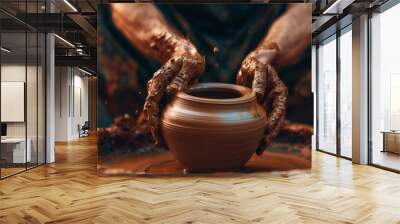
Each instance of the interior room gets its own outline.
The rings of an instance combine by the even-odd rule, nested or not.
[[[1,43],[2,47],[1,54],[1,128],[1,179],[35,167],[45,163],[45,85],[45,76],[43,67],[45,66],[45,35],[32,27],[27,27],[22,24],[16,24],[15,29],[11,30],[2,29],[1,36]],[[2,18],[7,18],[7,15],[1,14]]]
[[[398,32],[394,32],[392,28],[399,19],[400,6],[398,5],[382,13],[373,14],[371,20],[371,30],[372,34],[371,41],[371,98],[370,102],[371,106],[371,137],[372,145],[371,162],[379,166],[387,167],[391,169],[400,170],[399,142],[400,118],[400,105],[397,97],[400,92],[400,67],[394,58],[399,46],[396,41],[400,34]]]
[[[70,67],[58,66],[54,68],[57,75],[55,78],[56,87],[55,96],[56,100],[55,117],[55,126],[56,130],[55,135],[55,141],[61,143],[71,141],[88,136],[89,129],[94,130],[89,125],[89,82],[93,82],[92,74],[78,67]],[[88,130],[82,130],[82,127],[89,128]]]
[[[102,0],[0,0],[0,115],[1,133],[0,156],[0,223],[338,223],[400,223],[400,91],[400,66],[397,55],[400,50],[400,2],[396,0],[348,0],[276,1],[238,4],[218,1],[199,5],[190,1],[181,4]],[[212,81],[223,85],[212,87],[210,96],[202,97],[204,85]],[[307,23],[292,19],[307,12]],[[292,41],[305,30],[309,31],[297,41]],[[234,153],[250,148],[245,156]],[[239,161],[228,167],[233,157]],[[178,127],[175,133],[170,129],[174,124]],[[216,107],[200,108],[207,103]],[[221,94],[222,86],[230,91]],[[247,126],[238,128],[241,121]]]
[[[366,158],[371,165],[395,171],[399,170],[398,135],[398,101],[395,96],[398,89],[398,80],[396,76],[397,64],[393,58],[398,45],[395,39],[399,33],[391,28],[398,19],[399,5],[390,8],[371,12],[369,36],[370,40],[367,44],[367,54],[370,58],[368,62],[369,82],[363,87],[366,88],[368,109],[366,127],[368,131],[367,138],[370,143],[368,147],[369,152]],[[318,67],[317,74],[317,109],[319,117],[317,130],[318,136],[316,141],[317,150],[333,154],[346,159],[352,160],[352,123],[354,114],[352,110],[354,95],[352,82],[361,80],[350,76],[354,70],[350,61],[354,60],[352,53],[354,39],[352,39],[352,24],[346,21],[349,19],[345,17],[339,29],[323,40],[317,40],[315,54]]]

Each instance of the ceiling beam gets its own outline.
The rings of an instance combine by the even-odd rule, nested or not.
[[[79,14],[68,14],[67,16],[79,26],[92,38],[96,39],[97,35],[97,30],[88,22],[86,18]]]
[[[352,4],[355,0],[336,0],[325,9],[322,14],[327,15],[335,15],[342,14],[345,9]]]
[[[80,31],[83,29],[78,25],[71,19],[67,15],[69,14],[53,13],[18,13],[15,17],[32,27],[43,32],[52,32],[75,31]]]
[[[335,16],[319,16],[316,21],[312,23],[312,33],[316,33],[322,29],[326,28],[327,26],[332,25],[327,23],[331,23],[332,20],[334,20]]]
[[[96,71],[97,64],[97,60],[95,57],[87,56],[55,56],[55,65],[58,66],[67,66],[82,67],[86,67],[92,70],[92,71]]]

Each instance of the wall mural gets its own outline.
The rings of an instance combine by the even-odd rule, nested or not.
[[[311,89],[311,4],[163,4],[141,3],[114,3],[99,5],[98,26],[98,170],[100,174],[180,174],[222,172],[254,172],[278,170],[306,169],[311,167],[311,143],[313,115],[313,100]]]

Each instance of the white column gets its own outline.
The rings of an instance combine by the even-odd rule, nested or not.
[[[353,97],[352,104],[352,159],[354,163],[361,164],[368,164],[368,17],[366,14],[354,19],[353,18],[352,29],[353,32],[352,37],[352,71],[353,69],[352,90]]]
[[[46,150],[46,163],[51,163],[55,161],[55,147],[54,143],[55,123],[55,51],[54,34],[47,34],[46,39],[46,50],[47,48],[46,57],[47,64],[46,71],[46,101],[47,105],[46,110],[46,142],[47,147]]]
[[[55,128],[55,45],[54,34],[50,33],[46,35],[46,163],[50,163],[55,162],[55,146],[54,142]],[[46,12],[54,12],[54,6],[50,1],[46,1]]]

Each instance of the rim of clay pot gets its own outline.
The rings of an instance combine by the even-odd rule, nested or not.
[[[200,83],[191,86],[186,92],[179,92],[176,96],[179,98],[196,102],[206,103],[221,104],[235,104],[251,102],[255,99],[255,95],[253,91],[247,87],[234,84],[218,83]],[[237,93],[241,95],[240,97],[236,97],[223,99],[219,99],[204,97],[190,95],[190,93],[198,90],[205,90],[203,89],[212,90],[226,90]]]

